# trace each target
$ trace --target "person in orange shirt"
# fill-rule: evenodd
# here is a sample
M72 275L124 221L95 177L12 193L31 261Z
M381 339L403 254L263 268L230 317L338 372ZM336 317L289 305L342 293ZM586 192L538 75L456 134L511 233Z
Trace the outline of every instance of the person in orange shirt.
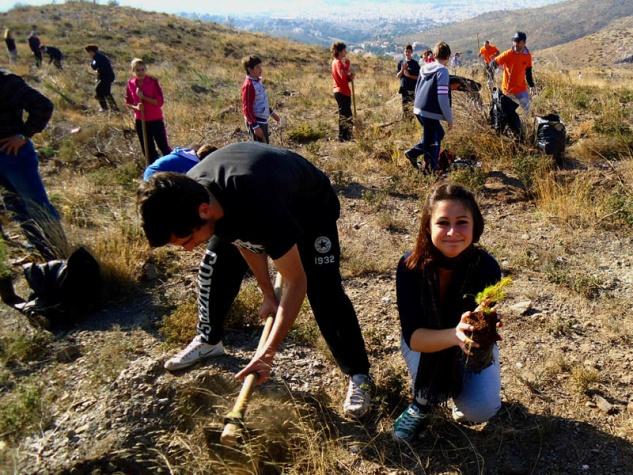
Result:
M504 52L492 60L490 64L495 69L500 65L504 70L502 88L503 93L514 100L527 112L529 111L531 99L530 98L530 88L534 88L534 83L532 73L532 56L526 46L526 34L523 32L516 32L512 39L513 43L512 48Z
M494 86L494 79L495 69L491 68L490 62L498 56L500 52L495 45L491 44L489 40L486 40L484 46L480 49L479 53L479 57L483 59L485 68L486 75L490 89Z
M341 42L336 42L331 47L331 51L333 58L331 66L331 72L333 80L333 91L338 106L339 120L339 141L344 142L352 139L352 135L353 119L351 107L352 104L351 91L349 84L354 78L354 74L350 69L350 61L346 57L346 45Z

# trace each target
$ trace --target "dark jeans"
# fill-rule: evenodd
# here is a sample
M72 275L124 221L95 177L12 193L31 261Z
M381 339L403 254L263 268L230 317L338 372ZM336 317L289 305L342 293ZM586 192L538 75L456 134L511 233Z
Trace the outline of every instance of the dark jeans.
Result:
M118 111L119 109L111 93L111 87L113 80L109 79L98 79L95 90L96 97L100 105L101 109L106 110L108 109L108 104L113 111Z
M356 314L351 302L343 289L339 267L340 251L336 221L332 220L319 224L315 224L313 229L306 229L302 239L298 244L301 258L307 277L307 296L317 323L321 332L341 370L346 374L368 374L369 364L364 342ZM223 338L225 317L238 292L247 269L247 265L236 247L213 237L210 241L204 257L201 263L198 280L199 288L198 303L199 307L197 331L208 342L214 344Z
M338 92L334 93L334 95L338 106L339 122L339 141L348 141L352 139L353 117L351 107L351 97Z
M271 143L269 141L269 128L268 123L258 123L260 129L261 128L262 130L264 135L264 139L263 140L259 138L255 135L254 130L251 126L247 124L248 131L249 133L249 137L251 141L262 142L267 144Z
M145 122L147 131L147 136L149 155L145 152L142 128L142 121L137 119L135 124L138 137L141 145L141 149L147 161L148 166L152 164L155 160L161 156L167 155L171 152L171 148L169 146L165 126L163 120L151 121ZM156 145L160 150L162 155L159 155L156 149Z
M14 213L14 217L20 224L28 240L40 253L47 261L61 257L59 251L65 246L66 238L59 222L59 214L50 202L47 195L38 170L38 158L32 143L29 141L20 148L17 155L10 155L4 152L0 152L0 185L8 192L3 196L6 207Z
M439 169L439 159L441 142L444 136L444 131L439 120L426 118L416 115L417 118L423 128L422 141L417 144L407 151L408 156L415 158L424 155L425 169L429 169L434 171Z

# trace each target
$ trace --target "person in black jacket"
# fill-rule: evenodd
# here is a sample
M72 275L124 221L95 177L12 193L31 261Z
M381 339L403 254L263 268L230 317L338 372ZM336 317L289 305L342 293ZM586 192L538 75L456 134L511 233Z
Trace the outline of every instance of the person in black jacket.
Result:
M16 44L11 31L9 28L5 29L4 38L8 53L9 57L9 63L16 63L18 57Z
M466 321L476 306L475 295L486 287L496 283L501 279L500 267L492 256L476 245L484 229L484 220L472 193L459 185L441 184L432 191L425 204L416 245L413 251L404 255L398 265L396 277L397 302L402 332L401 349L411 377L413 392L413 401L395 421L393 435L396 440L410 441L415 437L426 421L432 407L452 397L454 405L453 418L480 423L492 417L501 406L500 391L500 369L497 346L493 347L493 358L489 365L477 372L466 367L466 356L479 345L471 339L473 327Z
M59 70L63 69L62 65L63 55L61 51L57 48L51 46L41 45L40 49L42 53L48 55L49 59L49 64L53 63Z
M34 25L27 39L28 44L35 58L36 67L40 68L42 61L42 54L40 49L41 43L39 38L37 34L35 25Z
M114 111L120 111L111 93L111 86L115 79L115 75L110 61L108 57L99 51L98 45L88 45L84 48L92 58L91 64L91 68L97 72L97 81L95 91L97 99L100 105L100 112L108 110L108 105Z
M60 250L65 244L65 237L59 221L59 214L50 202L38 171L38 157L30 138L45 128L52 115L54 105L46 97L31 87L20 77L4 69L0 69L0 184L7 192L2 194L5 204L15 215L28 239L46 260L59 258ZM22 120L25 110L28 115L26 121Z
M412 107L415 96L416 83L420 73L420 65L413 57L413 46L409 44L405 48L404 53L405 57L398 64L396 77L400 79L400 87L399 91L402 97L403 118L413 118L412 111Z

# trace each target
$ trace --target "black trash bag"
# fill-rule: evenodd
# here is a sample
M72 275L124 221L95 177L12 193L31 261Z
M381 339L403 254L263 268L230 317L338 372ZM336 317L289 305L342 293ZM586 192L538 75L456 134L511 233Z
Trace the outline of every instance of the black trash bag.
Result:
M63 328L71 326L88 312L95 308L100 296L102 282L99 263L84 247L78 247L67 260L55 260L40 264L28 264L23 267L24 275L32 291L27 301L14 306L29 316L38 315L46 318L51 328Z
M543 116L536 117L536 145L544 154L553 156L557 164L561 164L565 150L566 140L566 127L557 114L551 114Z
M493 89L489 121L492 127L499 133L504 133L507 127L520 139L523 137L521 121L519 116L516 111L520 105L505 95L499 89L495 88Z

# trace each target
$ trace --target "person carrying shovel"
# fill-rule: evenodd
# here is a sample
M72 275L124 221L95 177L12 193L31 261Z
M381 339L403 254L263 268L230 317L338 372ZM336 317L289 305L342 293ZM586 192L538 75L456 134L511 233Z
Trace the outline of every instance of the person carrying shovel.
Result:
M296 318L306 294L318 325L339 367L350 378L344 405L345 414L357 417L364 415L370 406L369 363L362 334L355 311L343 288L340 273L340 249L337 226L340 209L338 198L327 176L307 160L292 151L256 142L241 142L226 146L214 152L184 175L175 173L157 173L139 188L138 201L144 232L151 246L176 245L190 251L209 241L199 278L207 284L200 288L199 300L210 302L199 315L198 334L188 346L165 364L169 370L181 369L209 357L224 354L222 341L224 318L239 289L247 267L251 269L263 294L260 316L275 315L273 328L261 349L236 376L242 379L252 373L258 373L257 383L264 383L270 376L274 357ZM268 256L272 259L284 282L280 300L275 297L268 271Z
M339 130L338 141L343 142L352 140L353 121L352 106L352 89L350 89L350 82L353 86L354 74L350 68L350 61L346 57L346 45L341 42L336 42L331 47L331 53L333 58L331 66L331 72L333 80L333 86L334 96L338 106L339 122Z
M134 75L128 82L126 90L126 106L134 111L136 129L143 153L147 161L147 165L151 165L160 156L168 155L171 151L168 141L162 112L163 94L158 79L146 74L146 66L142 59L136 58L131 61L131 68ZM156 147L162 151L161 155L157 152Z

